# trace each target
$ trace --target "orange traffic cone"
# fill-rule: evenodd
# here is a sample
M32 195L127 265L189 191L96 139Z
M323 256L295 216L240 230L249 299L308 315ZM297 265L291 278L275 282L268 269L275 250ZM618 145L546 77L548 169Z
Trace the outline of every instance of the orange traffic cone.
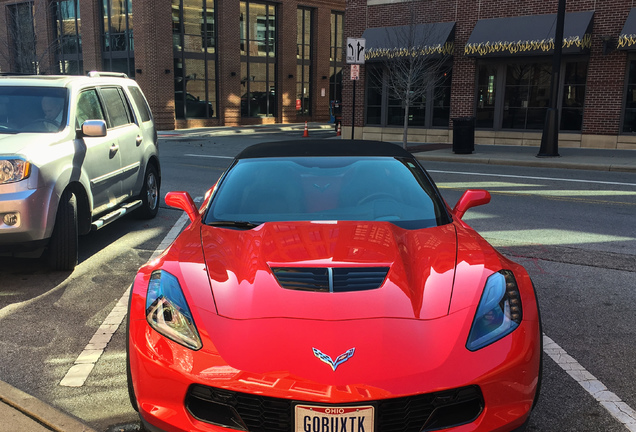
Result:
M341 126L340 122L338 122L337 127L337 132L336 136L341 136Z
M305 124L303 137L309 137L308 130L307 120L306 122L305 120Z

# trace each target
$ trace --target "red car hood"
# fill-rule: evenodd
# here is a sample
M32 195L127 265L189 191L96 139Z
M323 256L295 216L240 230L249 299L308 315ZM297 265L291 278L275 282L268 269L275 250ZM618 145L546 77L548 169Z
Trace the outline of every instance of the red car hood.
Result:
M201 237L204 255L218 314L231 319L292 318L328 321L379 318L433 319L448 315L455 273L457 246L456 230L453 224L418 230L406 230L387 222L284 222L266 223L252 230L237 230L201 225ZM303 291L283 288L270 269L281 268L331 268L384 267L389 268L387 276L379 288L345 292L325 292Z

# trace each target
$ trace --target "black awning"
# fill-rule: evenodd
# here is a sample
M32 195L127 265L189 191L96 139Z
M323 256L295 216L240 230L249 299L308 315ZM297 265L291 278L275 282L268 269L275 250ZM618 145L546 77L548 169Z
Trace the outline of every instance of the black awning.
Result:
M557 14L547 14L516 17L488 19L478 20L464 49L464 55L482 57L528 55L548 55L553 53ZM586 52L591 46L591 35L593 11L566 13L565 17L562 54L569 54Z
M389 27L367 28L361 36L366 39L366 52L365 61L375 61L412 56L437 56L452 55L455 23L451 22L439 23L420 24Z
M617 48L624 50L636 50L636 8L632 8L626 20L618 40Z

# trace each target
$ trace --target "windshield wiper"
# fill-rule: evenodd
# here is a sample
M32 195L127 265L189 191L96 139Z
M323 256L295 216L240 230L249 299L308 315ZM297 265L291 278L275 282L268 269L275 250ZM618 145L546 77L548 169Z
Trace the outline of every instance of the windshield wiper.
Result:
M207 224L211 226L228 227L242 229L251 229L256 227L260 225L260 223L255 223L247 221L212 221Z

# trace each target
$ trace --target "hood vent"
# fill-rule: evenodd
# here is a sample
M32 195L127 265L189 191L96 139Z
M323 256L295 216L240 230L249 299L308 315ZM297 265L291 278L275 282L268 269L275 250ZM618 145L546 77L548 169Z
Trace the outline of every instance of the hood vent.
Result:
M284 288L293 290L323 292L342 292L361 291L377 289L383 284L389 269L388 267L323 268L276 267L272 270L280 285Z

